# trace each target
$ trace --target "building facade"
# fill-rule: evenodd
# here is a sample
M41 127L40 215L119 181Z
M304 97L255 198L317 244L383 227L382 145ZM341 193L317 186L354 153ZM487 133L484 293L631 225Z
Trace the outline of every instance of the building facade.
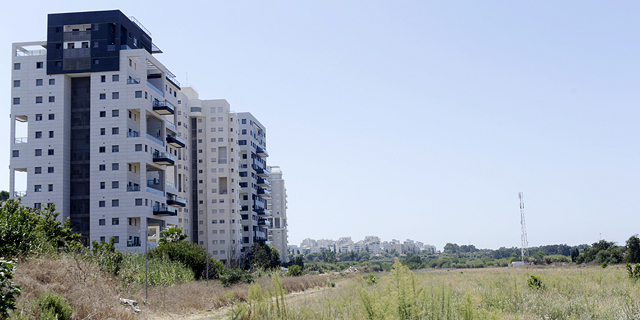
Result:
M268 168L266 164L266 128L249 112L235 114L226 100L201 100L194 88L181 86L173 74L154 56L161 52L152 42L151 35L137 20L128 17L118 10L107 11L49 14L47 41L14 43L12 62L10 194L21 198L23 205L41 208L54 204L62 219L70 218L74 231L80 233L84 242L115 240L116 248L121 251L142 251L144 247L157 245L161 230L173 226L182 227L190 240L203 246L218 260L229 265L255 242L268 243L267 234L270 225Z
M287 208L287 197L285 185L285 182L282 176L282 172L279 166L268 166L269 177L266 183L268 188L270 189L271 197L267 199L267 209L271 212L271 217L268 219L270 223L270 227L268 231L268 239L271 245L279 251L281 262L288 262L288 228L286 212Z

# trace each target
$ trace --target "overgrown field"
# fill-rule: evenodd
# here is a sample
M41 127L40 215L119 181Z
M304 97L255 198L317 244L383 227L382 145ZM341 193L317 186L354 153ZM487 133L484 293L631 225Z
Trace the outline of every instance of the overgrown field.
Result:
M463 270L422 270L414 272L396 262L392 271L378 276L361 276L339 282L336 287L303 299L293 300L284 307L276 304L277 288L272 288L260 294L256 288L250 291L250 302L234 307L229 316L233 319L453 319L640 319L640 283L630 279L624 265L617 265L604 268L593 266L586 267L498 268Z

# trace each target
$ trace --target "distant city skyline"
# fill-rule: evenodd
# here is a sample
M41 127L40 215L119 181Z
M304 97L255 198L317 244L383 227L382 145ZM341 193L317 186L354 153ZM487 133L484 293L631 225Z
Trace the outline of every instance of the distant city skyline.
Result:
M46 18L48 13L118 9L133 16L153 33L153 42L166 51L158 59L175 71L179 82L198 89L201 99L226 99L235 111L248 110L269 129L269 163L277 164L285 170L289 243L299 244L304 238L338 238L346 233L358 240L371 233L385 239L418 239L442 249L446 243L472 244L479 248L520 247L520 221L518 192L524 192L529 246L552 244L591 244L601 238L623 244L631 235L640 233L640 204L633 200L640 189L640 137L639 44L634 41L640 3L526 2L474 3L424 2L259 2L185 1L168 9L150 1L113 1L108 4L72 0L61 3L36 0L25 11L25 3L7 3L7 17L0 23L7 30L0 39L5 48L0 65L10 75L12 42L46 39ZM9 140L1 140L0 190L9 190ZM0 113L8 125L11 85L7 75L0 89L6 104ZM9 125L0 127L0 135L9 136Z

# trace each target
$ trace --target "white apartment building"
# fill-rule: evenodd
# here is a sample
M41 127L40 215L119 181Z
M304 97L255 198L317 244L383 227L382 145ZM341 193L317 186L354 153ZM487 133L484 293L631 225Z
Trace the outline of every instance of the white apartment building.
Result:
M214 258L227 265L231 265L240 258L242 246L242 237L240 208L240 186L239 171L240 155L237 143L239 121L235 113L231 111L229 103L225 100L200 100L197 93L191 88L182 89L189 98L188 103L190 114L189 120L192 132L191 146L192 158L191 169L193 178L192 183L193 214L192 235L194 241L205 247Z
M267 198L267 208L271 213L271 217L268 219L271 226L268 232L268 241L279 251L281 262L288 262L288 228L286 212L287 208L287 197L285 185L285 182L282 176L282 172L279 166L268 166L268 170L270 177L265 181L271 193L271 198Z
M269 175L266 162L268 155L266 148L266 129L250 112L236 113L239 120L238 146L240 154L240 163L239 167L241 214L243 252L247 252L254 242L269 244L267 237L267 230L270 226L270 222L267 218L272 215L267 207L267 199L271 197L268 187L268 181Z
M175 169L186 167L187 154L185 145L186 129L176 127L176 111L182 111L179 99L180 85L169 70L153 55L161 52L151 41L150 33L137 22L116 11L49 14L47 42L13 43L11 106L11 142L10 191L14 197L20 196L24 205L40 208L53 203L64 219L71 218L74 230L80 233L85 241L105 241L114 236L117 249L135 251L147 244L147 239L157 240L159 230L177 224L188 211L188 170ZM22 186L27 190L18 190L15 186ZM184 208L179 215L177 208Z

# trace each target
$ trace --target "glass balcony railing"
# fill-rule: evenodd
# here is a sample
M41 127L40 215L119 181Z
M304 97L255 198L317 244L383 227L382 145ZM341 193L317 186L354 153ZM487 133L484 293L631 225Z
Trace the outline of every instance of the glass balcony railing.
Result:
M167 120L165 120L165 124L167 128L174 130L172 131L177 131L177 129L176 125L172 122Z
M139 185L130 185L132 186L127 186L127 191L130 192L137 192L141 190Z
M17 137L14 139L14 143L19 144L24 143L28 143L28 138L26 137Z
M165 115L174 114L175 110L175 106L168 101L166 100L163 101L155 100L153 102L153 110L157 113L161 115Z
M129 78L131 79L127 79L127 84L140 84L141 81L140 78Z
M132 132L127 132L127 138L134 137L139 137L140 135L140 133L135 131L130 131Z
M149 139L163 146L164 146L164 142L158 138L157 138L152 135L148 133L146 135L148 139Z
M163 97L164 97L164 92L158 88L149 81L147 79L147 83L148 87L149 87L157 93Z

